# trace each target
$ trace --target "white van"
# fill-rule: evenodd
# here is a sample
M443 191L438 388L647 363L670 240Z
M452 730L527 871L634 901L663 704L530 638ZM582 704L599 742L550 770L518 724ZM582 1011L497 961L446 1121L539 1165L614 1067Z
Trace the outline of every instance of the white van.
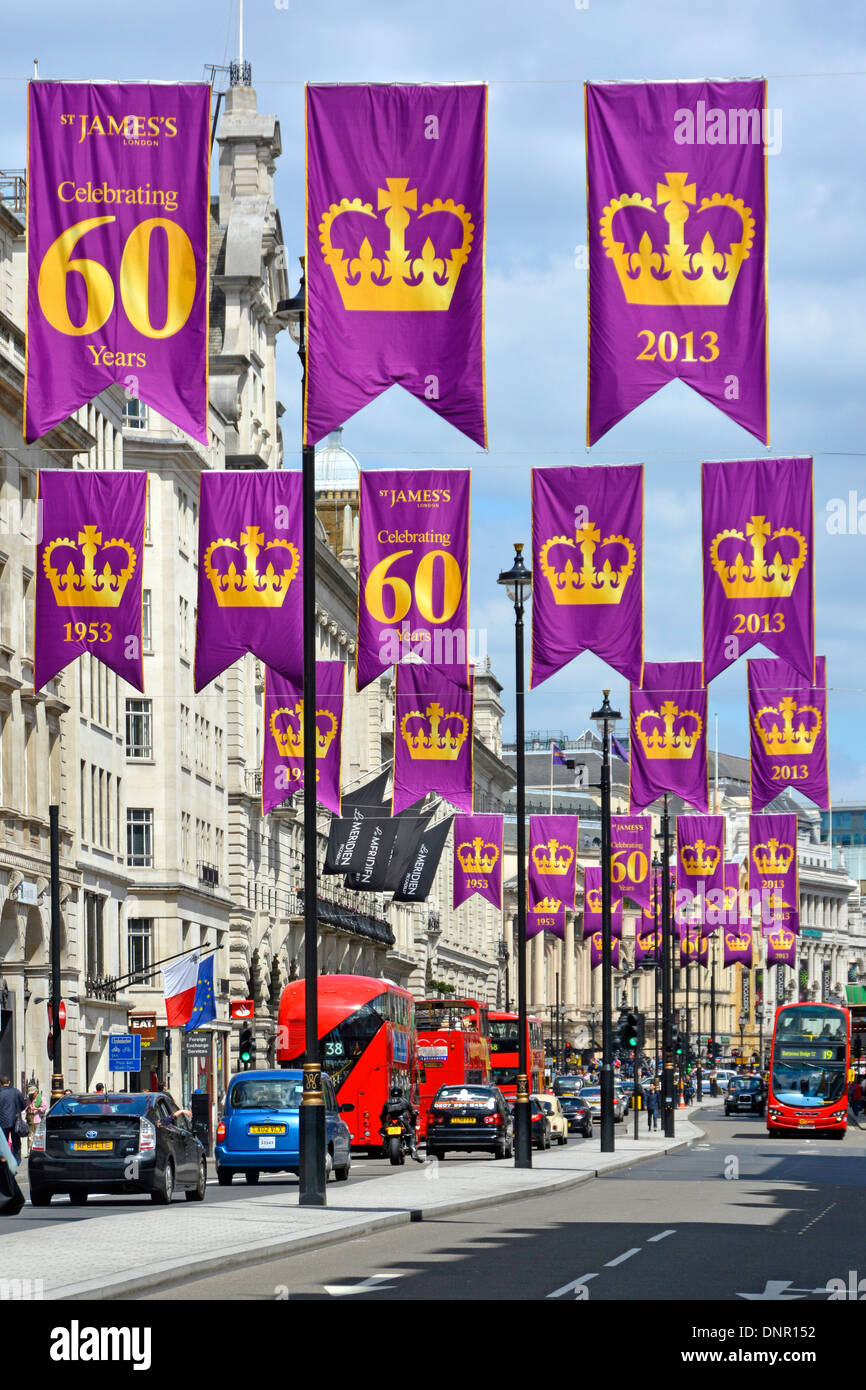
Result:
M734 1069L716 1068L716 1077L718 1093L721 1096L726 1093L729 1081L738 1074ZM702 1094L707 1095L711 1093L711 1085L709 1069L705 1067L702 1073Z

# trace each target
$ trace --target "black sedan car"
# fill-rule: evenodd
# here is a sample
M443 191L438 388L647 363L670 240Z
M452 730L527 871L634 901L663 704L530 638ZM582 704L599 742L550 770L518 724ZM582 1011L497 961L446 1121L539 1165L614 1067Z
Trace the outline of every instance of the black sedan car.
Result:
M492 1152L497 1160L513 1157L513 1129L509 1108L498 1087L491 1085L455 1085L441 1086L433 1099L428 1113L426 1143L428 1157L441 1159L448 1150Z
M46 1207L55 1193L68 1193L72 1204L83 1205L91 1193L149 1193L155 1203L170 1203L176 1189L183 1189L187 1200L200 1201L205 1198L207 1174L205 1149L193 1132L188 1117L166 1092L148 1092L139 1094L105 1093L65 1096L54 1105L36 1129L28 1164L31 1203Z
M755 1113L763 1115L765 1107L765 1096L763 1082L759 1076L753 1077L734 1077L730 1082L725 1096L724 1109L725 1116L735 1113Z
M569 1132L577 1132L587 1138L592 1138L593 1128L592 1114L587 1101L578 1096L564 1096L560 1101L567 1120Z

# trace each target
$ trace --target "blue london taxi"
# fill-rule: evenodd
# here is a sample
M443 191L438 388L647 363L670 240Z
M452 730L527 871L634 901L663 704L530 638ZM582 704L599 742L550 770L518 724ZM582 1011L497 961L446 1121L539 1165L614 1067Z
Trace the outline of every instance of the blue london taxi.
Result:
M302 1070L247 1070L232 1077L226 1096L223 1115L218 1124L215 1151L218 1183L229 1185L235 1173L243 1173L248 1183L257 1183L261 1172L287 1171L297 1175L299 1171L299 1112L303 1089ZM340 1117L340 1110L352 1110L351 1102L338 1105L331 1079L323 1074L322 1084L325 1109L326 1177L333 1173L337 1181L348 1180L351 1164L349 1128Z

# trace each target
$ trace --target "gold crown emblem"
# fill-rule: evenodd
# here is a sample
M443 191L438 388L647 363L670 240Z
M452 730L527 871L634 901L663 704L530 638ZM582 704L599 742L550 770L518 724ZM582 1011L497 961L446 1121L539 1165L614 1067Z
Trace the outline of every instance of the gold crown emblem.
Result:
M762 707L755 716L754 726L768 755L809 755L814 751L822 726L822 718L818 709L808 705L799 706L793 697L784 697L776 707ZM813 715L815 722L811 727L807 727L805 720L801 717L795 729L793 720L798 715L802 716Z
M709 875L715 872L721 856L721 850L715 846L708 846L703 840L697 839L694 845L684 845L682 853L682 864L685 872L690 875Z
M485 843L480 835L471 841L458 846L457 853L461 866L466 873L491 873L499 858L499 851L497 846L491 843Z
M659 935L655 930L647 934L639 935L637 939L639 945L642 950L656 950L659 943Z
M574 852L572 848L559 842L555 838L551 838L542 845L536 845L532 851L532 856L536 869L541 873L549 875L563 875L567 873L574 859Z
M279 707L270 716L269 727L281 757L290 758L302 758L304 753L303 722L304 702L302 698L292 707ZM316 710L316 758L323 758L336 734L338 726L338 719L330 710ZM277 721L281 714L297 721L296 727L285 725L278 727ZM323 728L318 723L319 719L327 721L327 727Z
M703 725L702 717L696 712L688 709L681 711L674 701L664 701L659 711L647 710L638 715L635 725L637 735L649 759L690 759L701 736ZM690 732L681 726L675 733L674 722L692 718L696 726ZM663 730L657 726L645 734L643 728L644 721L663 721Z
M668 229L663 253L655 251L649 233L644 231L636 251L625 251L625 241L616 241L612 228L614 217L622 209L639 208L654 214L658 211L650 197L638 193L618 195L604 208L600 221L601 240L607 256L613 260L627 301L634 304L668 306L724 306L728 304L742 264L749 256L754 240L755 220L749 207L729 193L703 197L697 208L698 215L709 209L728 208L740 220L741 240L730 242L728 252L717 251L709 230L704 234L699 250L691 250L684 237L684 226L689 217L689 207L696 204L696 184L687 182L686 172L666 172L665 182L656 184L656 202L663 210Z
M768 939L771 944L776 950L785 951L789 951L794 943L795 939L795 933L783 927L781 927L768 934Z
M281 538L266 541L262 530L254 525L248 525L240 533L239 542L223 538L211 542L204 554L204 569L211 582L218 605L222 607L281 607L300 564L299 551L293 543ZM243 569L239 568L241 552L244 557Z
M59 606L92 607L118 607L127 583L135 569L137 559L135 550L129 542L116 537L103 545L101 532L96 525L86 524L78 534L77 544L70 538L59 538L49 543L43 551L43 568L53 590L55 601ZM51 563L52 556L63 549L65 565L63 570ZM121 557L119 551L124 557L119 568L113 567Z
M725 938L726 944L733 950L746 951L752 944L751 934L747 935L741 935L734 933L726 933Z
M411 257L405 243L405 234L417 205L417 189L409 189L409 178L385 178L386 188L377 189L378 210L386 209L384 221L390 233L389 248L382 259L375 257L367 236L361 241L357 256L347 258L341 248L333 246L331 233L334 222L345 213L356 213L377 220L371 203L365 203L358 197L331 204L318 226L322 255L335 277L345 310L413 311L440 311L448 309L462 268L469 256L474 236L474 225L464 205L438 198L422 205L419 220L434 213L447 213L456 218L462 228L462 243L451 250L447 260L437 256L431 239L427 237L418 258Z
M747 599L789 597L793 591L797 577L807 558L808 548L806 539L795 528L781 527L771 532L770 525L763 515L752 515L743 531L735 529L724 530L713 538L710 548L710 560L728 598ZM797 542L798 554L785 562L777 548L771 561L765 558L764 552L768 542L775 541L782 537L789 537ZM721 543L732 538L750 544L752 554L750 559L745 558L742 550L738 550L733 564L726 563L718 554Z
M757 844L752 851L752 859L759 872L765 874L783 874L787 872L794 858L795 851L790 845L782 844L776 839L770 838L767 844Z
M537 913L557 913L562 907L562 901L550 897L546 897L536 904L533 910Z
M600 889L591 889L585 895L585 903L591 913L596 914L601 914L602 910L602 894Z
M547 540L541 548L539 560L541 570L549 582L556 605L604 605L619 604L628 580L636 565L636 548L628 536L612 535L602 538L600 528L588 521L576 529L574 541L565 536L556 536ZM579 570L568 558L561 572L547 561L548 552L558 544L580 549L582 558ZM594 557L598 547L603 548L612 544L622 545L628 551L628 557L619 569L614 569L608 558L597 568Z
M416 710L410 711L401 719L400 728L401 734L409 749L410 757L414 760L456 760L469 731L469 724L466 718L457 712L451 711L446 714L442 705L434 701L422 711ZM423 729L413 732L407 732L407 723L413 719L427 719L429 726L429 733ZM457 721L461 727L456 733L446 732L440 735L440 725L443 719Z

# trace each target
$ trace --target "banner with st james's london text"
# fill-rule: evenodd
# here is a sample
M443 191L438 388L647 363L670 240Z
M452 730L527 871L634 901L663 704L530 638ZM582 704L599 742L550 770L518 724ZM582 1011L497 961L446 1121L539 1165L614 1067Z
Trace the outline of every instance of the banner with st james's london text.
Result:
M28 85L27 247L28 293L24 435L30 443L114 383L123 383L129 395L141 400L203 444L207 444L207 364L210 87L206 84L93 83L32 81Z
M766 257L766 83L760 80L586 84L585 92L589 261L588 444L594 444L612 427L671 380L679 379L764 443L768 443Z

